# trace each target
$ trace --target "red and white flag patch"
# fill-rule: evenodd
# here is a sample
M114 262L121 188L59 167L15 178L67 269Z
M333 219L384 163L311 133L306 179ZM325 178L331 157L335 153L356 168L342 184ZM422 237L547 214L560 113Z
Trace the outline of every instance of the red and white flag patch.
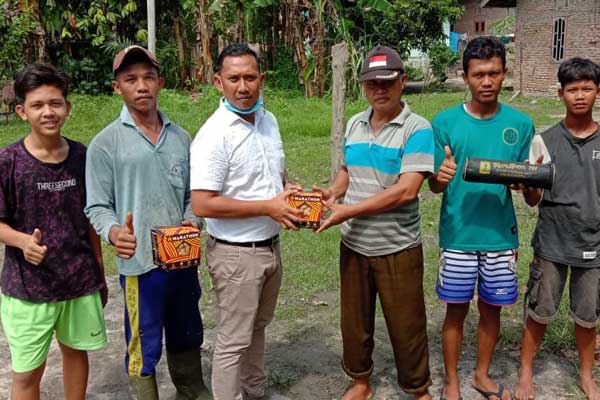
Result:
M369 68L379 67L383 66L383 67L387 66L387 55L383 54L385 55L379 55L371 56L369 60Z

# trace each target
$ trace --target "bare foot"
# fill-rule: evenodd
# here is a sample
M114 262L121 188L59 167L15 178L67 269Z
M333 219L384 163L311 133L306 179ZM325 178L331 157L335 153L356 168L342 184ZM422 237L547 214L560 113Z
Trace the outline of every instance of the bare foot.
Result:
M359 378L355 379L351 386L342 397L342 400L370 400L372 396L372 391L370 387L369 380L368 378Z
M452 383L446 382L445 385L442 390L441 397L442 398L446 400L459 400L461 397L459 384L457 383Z
M600 388L596 384L592 378L584 378L580 377L579 386L586 396L586 400L600 400Z
M515 391L515 398L518 400L535 400L535 388L533 382L532 371L525 371L521 369L519 378L519 382L517 387Z
M415 400L432 400L432 398L429 392L427 391L417 394L414 395Z
M489 376L482 377L480 376L474 375L472 380L472 384L473 388L481 392L493 392L491 393L499 392L501 386L489 378ZM511 400L512 396L509 390L505 389L501 392L501 397L496 395L491 395L488 400Z

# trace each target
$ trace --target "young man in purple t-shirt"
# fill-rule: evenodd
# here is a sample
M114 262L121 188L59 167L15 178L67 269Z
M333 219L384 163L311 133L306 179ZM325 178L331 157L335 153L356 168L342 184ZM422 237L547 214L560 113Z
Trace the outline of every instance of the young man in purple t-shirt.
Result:
M0 150L0 242L6 243L6 256L0 279L1 296L0 311L2 323L10 349L13 373L11 398L21 400L40 399L40 384L52 338L55 333L62 354L64 390L67 399L80 400L85 398L88 375L87 350L94 350L105 346L107 342L102 308L107 294L99 239L90 225L83 211L85 206L85 170L86 148L81 144L62 137L61 129L72 107L67 100L68 85L66 76L51 65L34 64L26 67L17 74L14 86L18 116L29 124L31 131L24 139Z

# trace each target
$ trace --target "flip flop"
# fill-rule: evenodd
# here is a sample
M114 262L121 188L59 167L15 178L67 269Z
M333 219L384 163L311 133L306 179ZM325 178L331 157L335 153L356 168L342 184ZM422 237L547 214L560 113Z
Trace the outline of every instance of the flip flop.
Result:
M445 386L443 386L440 395L440 400L447 400L444 396ZM460 395L459 400L463 400L462 395L461 397Z
M494 396L501 400L502 400L502 396L505 390L504 386L501 384L499 384L499 387L497 392L489 391L485 391L478 388L472 385L473 388L488 400L492 400L491 397ZM511 397L512 399L512 394Z

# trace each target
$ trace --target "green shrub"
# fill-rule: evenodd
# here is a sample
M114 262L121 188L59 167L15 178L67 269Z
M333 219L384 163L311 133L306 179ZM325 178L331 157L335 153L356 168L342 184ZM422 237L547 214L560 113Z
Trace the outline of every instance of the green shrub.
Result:
M26 57L26 49L30 33L37 27L36 22L27 14L22 14L11 17L8 8L0 9L0 43L3 43L0 47L0 81L5 80L13 80L18 70L27 62Z
M273 58L273 70L266 71L267 77L267 85L274 89L296 90L301 87L298 77L298 67L293 55L292 50L283 46L278 46L275 50Z
M447 71L448 67L456 64L460 58L458 54L453 52L445 42L438 42L432 46L428 53L432 72L437 81L444 82L448 79Z
M405 73L408 75L409 81L422 81L425 79L425 75L422 70L421 68L414 67L409 65L405 65Z
M61 64L63 69L71 78L71 92L78 93L95 95L112 91L111 83L112 74L109 66L100 63L95 59L86 56L82 58L77 58L63 53Z

